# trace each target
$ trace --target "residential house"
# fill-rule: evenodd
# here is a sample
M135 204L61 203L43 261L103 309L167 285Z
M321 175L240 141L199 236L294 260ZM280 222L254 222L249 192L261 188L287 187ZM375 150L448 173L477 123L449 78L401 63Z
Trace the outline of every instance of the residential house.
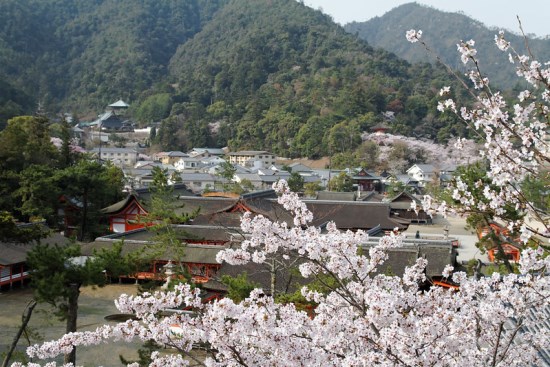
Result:
M201 158L201 163L204 168L208 169L219 166L225 163L227 161L219 156L211 156L209 157L205 157Z
M236 152L232 152L228 154L230 163L235 164L246 166L264 167L268 167L275 164L276 159L275 155L266 151L240 151Z
M138 159L138 154L137 150L129 148L121 148L101 147L92 149L91 153L98 157L103 161L110 161L114 164L119 167L132 167L137 163Z
M238 183L242 183L244 179L251 182L254 187L258 190L262 190L271 189L274 183L282 179L287 180L290 178L290 173L286 171L274 171L270 169L259 169L255 170L251 170L251 172L247 172L243 173L237 172L235 174L234 181Z
M153 169L157 167L166 172L169 178L176 171L175 167L171 165L165 165L159 162L149 161L138 161L134 166L134 168L123 168L124 175L129 189L133 189L146 188L152 184L153 180Z
M186 156L188 157L183 157L178 160L174 163L174 166L178 172L182 172L186 170L195 170L195 171L204 166L202 162L204 158L200 157L194 157Z
M327 188L330 181L330 180L339 175L341 171L340 170L320 169L312 169L312 175L318 178L317 181L321 183L322 187Z
M187 185L192 191L196 193L200 193L206 190L216 190L221 188L225 184L229 183L225 178L215 175L207 173L189 173L185 172L180 174L181 179L183 183Z
M192 150L187 153L191 157L200 157L204 158L213 157L221 157L225 155L226 151L222 148L193 148Z
M345 192L325 191L319 191L314 199L318 200L339 201L356 201L357 197L357 193L355 192Z
M444 167L436 167L430 164L415 164L407 170L407 175L415 179L419 183L419 187L425 187L429 182L436 183L441 186L445 186L451 181L453 172L456 170L456 166L451 165Z
M393 184L399 183L405 186L410 188L412 192L418 193L420 192L420 188L418 180L406 174L397 174L381 173L386 175L385 177L381 175L382 179L381 180L385 191L386 189Z
M159 159L160 162L166 165L175 165L180 159L184 158L189 157L189 155L180 151L171 151L167 152L164 152L157 155Z
M415 164L409 168L406 172L408 176L414 179L419 182L419 187L425 187L427 183L431 182L435 182L439 174L439 170L434 166L430 164Z

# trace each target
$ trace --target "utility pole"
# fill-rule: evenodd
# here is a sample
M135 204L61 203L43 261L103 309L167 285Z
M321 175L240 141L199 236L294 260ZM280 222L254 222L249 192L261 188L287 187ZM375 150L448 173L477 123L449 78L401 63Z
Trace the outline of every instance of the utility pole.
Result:
M102 159L101 157L102 149L102 136L101 132L102 128L102 122L100 118L99 127L99 150L98 163L101 163Z

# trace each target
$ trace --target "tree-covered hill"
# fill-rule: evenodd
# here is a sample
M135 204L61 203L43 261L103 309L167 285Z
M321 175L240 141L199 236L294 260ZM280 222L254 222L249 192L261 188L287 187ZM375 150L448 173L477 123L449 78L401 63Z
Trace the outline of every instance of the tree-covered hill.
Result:
M166 77L166 67L177 47L198 32L225 0L75 0L5 0L0 2L0 79L4 78L16 88L52 110L65 109L83 110L100 108L118 98L134 100L145 90Z
M438 136L440 128L449 126L448 122L435 116L435 94L444 83L449 83L449 78L441 68L426 64L412 65L385 51L377 50L346 32L328 17L293 0L241 0L230 2L191 40L180 47L171 61L170 70L178 85L171 116L180 116L164 123L166 133L159 137L164 146L178 147L174 137L180 134L179 142L198 145L192 134L198 130L206 131L216 122L218 144L229 143L231 148L270 149L281 155L314 157L334 153L344 147L350 151L360 144L360 132L382 122L382 113L390 110L395 116L390 125L397 131L444 140L461 128L453 125ZM350 142L342 145L342 139Z
M439 55L444 62L461 71L463 67L458 56L456 44L461 40L466 41L472 39L476 41L476 48L483 51L479 55L482 71L486 73L495 84L503 88L511 88L515 86L514 71L514 65L509 63L507 55L496 48L494 41L494 37L500 29L490 29L482 23L460 13L443 12L431 7L414 3L409 3L397 7L380 17L376 17L366 22L352 22L345 26L346 31L356 34L374 47L379 47L394 53L410 62L434 62L434 57L429 55L420 47L402 41L406 31L412 29L421 29L425 39L435 54ZM538 59L546 60L550 58L550 38L545 39L530 37L529 42L531 50ZM505 30L507 40L512 42L519 53L526 53L523 37L519 36L520 31L518 22L518 28L510 31ZM529 24L523 24L525 31L529 32ZM505 16L514 17L513 13Z
M228 146L232 149L265 149L281 155L315 157L355 150L361 143L361 133L380 123L386 123L393 132L445 141L453 135L463 135L466 130L451 117L436 114L437 93L442 86L454 83L441 66L425 63L412 65L387 51L373 49L369 44L348 33L327 16L294 0L7 0L0 2L0 81L9 86L0 96L0 107L6 111L29 112L39 101L48 113L71 112L99 112L110 102L121 98L132 104L131 113L140 124L163 120L154 142L162 150L185 150L195 146ZM407 44L402 36L397 42Z

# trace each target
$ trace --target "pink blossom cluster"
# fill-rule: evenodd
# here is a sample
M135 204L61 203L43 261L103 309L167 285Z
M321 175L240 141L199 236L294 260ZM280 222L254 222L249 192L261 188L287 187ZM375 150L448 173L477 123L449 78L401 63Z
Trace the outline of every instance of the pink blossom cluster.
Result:
M276 187L282 191L279 201L295 209L296 222L305 224L294 226L271 222L263 217L245 217L242 228L250 234L240 250L247 253L256 252L259 259L272 252L283 250L301 255L305 261L300 267L302 274L309 277L330 276L336 284L330 291L322 293L304 287L301 294L317 304L313 317L289 304L278 303L261 289L254 290L247 299L238 304L227 298L208 304L201 304L198 292L187 285L177 285L173 291L133 296L122 295L116 304L121 312L135 314L139 321L128 321L112 327L102 326L94 331L69 334L59 340L30 347L28 352L31 357L48 358L67 352L71 345L87 345L136 338L150 340L171 347L172 352L152 355L152 366L186 366L191 362L206 366L361 366L369 365L403 366L522 366L539 364L539 349L550 348L549 330L539 330L535 326L547 316L536 311L549 306L550 282L541 270L550 268L550 259L541 257L541 251L529 250L522 259L522 275L499 275L478 279L446 267L444 275L460 284L460 292L437 287L421 291L420 284L426 280L425 271L427 261L421 258L407 268L403 277L382 274L376 271L387 257L386 249L400 245L400 236L393 233L381 239L379 245L368 249L363 247L366 236L362 233L341 232L332 224L327 227L327 234L308 226L310 214L294 194L288 192L285 182ZM194 314L177 312L165 317L163 311L177 307L192 307ZM208 345L208 353L199 360L192 350L195 345ZM234 254L228 249L220 258L232 260Z
M456 138L450 139L447 145L438 144L429 139L420 139L387 133L366 133L362 134L362 141L373 141L378 143L380 151L379 161L388 161L392 146L397 143L405 143L411 151L421 153L426 156L426 160L422 163L431 164L441 169L448 167L463 165L475 162L481 158L479 153L481 146L472 140L463 138Z
M425 289L427 260L420 258L407 268L402 277L383 274L378 270L387 258L387 250L400 245L401 237L394 233L382 238L377 246L365 247L366 234L361 232L339 231L334 224L328 224L326 232L311 226L312 214L282 180L273 187L280 193L279 201L294 217L292 224L273 222L262 216L244 215L241 228L247 235L240 248L222 251L217 259L238 265L252 261L261 263L275 253L291 254L302 259L299 269L303 276L321 281L329 279L323 292L304 286L300 294L316 304L312 315L297 309L293 303L279 303L261 289L254 289L248 298L239 303L226 298L202 305L198 292L187 285L177 285L173 291L122 297L115 303L121 312L134 314L137 319L111 326L102 326L93 331L67 334L58 340L32 346L27 351L30 357L48 360L80 345L95 345L114 341L151 340L171 348L165 353L153 353L151 366L183 366L187 365L220 366L473 366L537 366L542 364L541 353L550 349L550 329L540 326L547 322L547 311L550 307L550 258L541 247L523 250L519 266L520 273L476 278L447 266L442 275L459 286L458 291L434 286ZM513 205L527 212L530 208L521 195L519 184L531 174L537 174L542 164L549 161L544 132L547 128L548 72L542 64L528 61L527 57L517 56L521 76L543 89L521 94L517 107L509 108L499 93L492 93L478 70L473 73L480 93L475 108L464 108L456 112L483 136L485 145L482 151L490 166L488 176L497 190L483 187L484 201L497 212L503 205ZM454 198L473 209L480 209L467 184L458 179ZM476 64L474 42L463 44L462 55ZM427 196L428 210L448 210ZM522 227L526 238L530 229L521 219L510 225ZM421 32L409 31L406 36L412 41L420 41ZM193 349L199 345L207 349L205 354L196 354ZM507 48L502 34L497 39L498 47ZM193 309L193 313L172 311L176 307ZM46 361L44 366L54 367L56 363ZM456 146L464 146L464 139L459 139ZM445 88L443 95L447 98L451 91ZM454 106L449 102L442 105L447 108Z
M533 205L526 200L521 191L521 183L530 177L537 177L543 168L550 164L548 136L550 81L550 70L548 63L544 64L534 60L529 56L517 54L505 38L502 31L495 38L496 46L503 51L513 50L509 56L510 61L517 64L517 74L531 85L534 89L521 91L518 95L518 102L510 107L500 92L494 92L490 87L489 80L484 76L479 68L474 41L462 42L457 46L463 62L473 61L474 67L467 73L477 94L471 91L476 97L476 103L472 108L462 107L458 112L452 99L447 99L439 103L438 110L449 110L457 114L466 124L475 129L484 142L484 148L479 152L489 165L487 175L495 189L488 186L483 188L483 199L476 198L468 187L458 178L452 197L460 203L463 211L490 211L495 213L497 217L503 214L505 205L511 206L522 213L525 218L533 218L542 223L546 229L538 232L521 221L515 222L509 226L520 231L522 240L527 241L534 232L543 235L550 233L549 222ZM450 95L450 88L446 87L441 94Z

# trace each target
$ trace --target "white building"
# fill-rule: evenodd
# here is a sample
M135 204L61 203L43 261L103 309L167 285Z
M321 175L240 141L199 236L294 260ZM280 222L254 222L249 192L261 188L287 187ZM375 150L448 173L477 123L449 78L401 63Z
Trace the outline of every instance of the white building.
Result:
M114 164L119 167L133 167L138 160L138 154L137 150L128 148L122 148L103 147L99 148L94 148L91 152L102 160L105 161L110 161Z
M269 152L265 151L240 151L238 152L232 152L228 154L229 158L229 163L242 165L244 166L269 167L275 164L276 159L275 155Z

